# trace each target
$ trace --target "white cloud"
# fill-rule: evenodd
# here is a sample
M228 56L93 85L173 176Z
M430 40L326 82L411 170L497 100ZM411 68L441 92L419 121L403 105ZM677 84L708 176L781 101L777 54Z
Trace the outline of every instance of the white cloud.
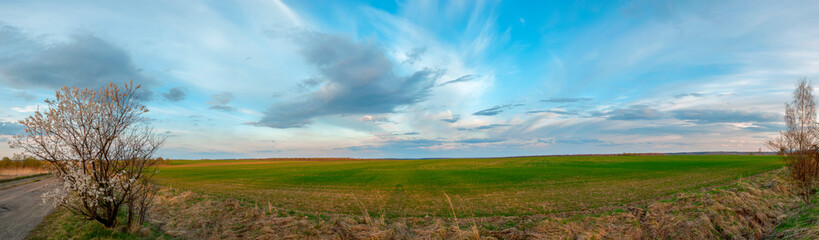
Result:
M31 113L36 111L40 108L39 107L38 105L28 105L30 106L18 107L12 107L11 110L21 113Z

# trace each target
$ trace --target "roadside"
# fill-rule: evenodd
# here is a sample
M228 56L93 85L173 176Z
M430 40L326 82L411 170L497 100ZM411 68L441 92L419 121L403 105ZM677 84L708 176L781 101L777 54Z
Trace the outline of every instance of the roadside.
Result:
M45 174L49 173L49 170L45 168L0 168L0 182L10 181L11 180L30 177L33 176Z
M42 194L52 189L51 184L56 182L55 179L45 175L32 177L14 180L0 184L0 239L6 239L10 240L23 239L27 236L29 232L42 222L43 218L53 211L53 207L49 204L42 203Z
M12 178L0 180L0 190L2 190L6 188L9 188L16 185L23 184L33 181L35 181L50 177L50 173L40 173L42 174L37 174Z

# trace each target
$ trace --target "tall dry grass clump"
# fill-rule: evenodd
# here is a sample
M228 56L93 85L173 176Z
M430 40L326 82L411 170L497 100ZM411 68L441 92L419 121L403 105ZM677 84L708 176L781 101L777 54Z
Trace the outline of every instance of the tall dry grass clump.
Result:
M785 121L788 128L784 131L780 131L780 136L771 140L767 141L767 145L771 148L779 152L786 164L791 177L794 181L797 193L804 202L809 202L816 190L817 183L819 183L819 128L817 121L816 109L812 86L805 78L799 81L793 95L793 101L789 104L785 104Z

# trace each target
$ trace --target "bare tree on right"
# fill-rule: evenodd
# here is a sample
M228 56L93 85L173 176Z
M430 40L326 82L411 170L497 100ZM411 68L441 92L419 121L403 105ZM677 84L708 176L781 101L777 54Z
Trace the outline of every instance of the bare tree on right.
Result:
M784 131L780 131L780 136L769 140L766 143L770 148L776 150L786 163L790 176L796 185L796 190L801 199L808 203L816 191L816 187L819 182L819 126L817 126L817 117L812 84L803 78L798 83L793 95L793 101L789 104L785 104L785 122L788 128Z

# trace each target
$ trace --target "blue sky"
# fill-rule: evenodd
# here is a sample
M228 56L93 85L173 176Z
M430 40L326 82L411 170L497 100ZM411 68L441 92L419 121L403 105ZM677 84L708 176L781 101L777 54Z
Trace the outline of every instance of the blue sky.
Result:
M132 79L142 84L152 126L169 138L159 155L177 158L309 157L317 156L418 158L423 157L475 157L556 154L757 150L783 126L783 107L799 77L819 78L819 4L813 1L324 1L70 1L8 0L0 2L0 134L4 141L21 129L15 122L26 117L64 84L91 88ZM0 154L10 155L16 151L0 143Z

